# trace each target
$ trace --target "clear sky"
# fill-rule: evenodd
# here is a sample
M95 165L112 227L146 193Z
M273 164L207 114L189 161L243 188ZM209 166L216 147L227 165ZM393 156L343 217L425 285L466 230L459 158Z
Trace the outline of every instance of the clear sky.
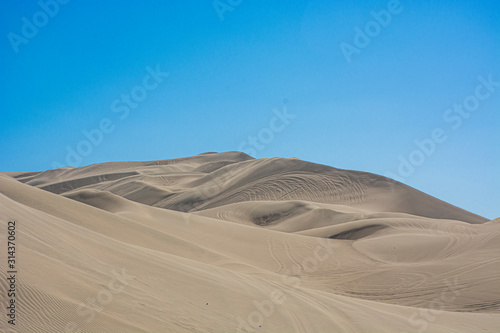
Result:
M212 0L144 1L42 0L38 1L2 1L0 5L0 61L2 72L0 79L0 171L23 171L44 170L69 164L79 166L108 161L169 159L212 151L242 150L257 157L294 157L335 167L389 175L424 192L488 218L500 217L500 5L498 1L357 1L347 0L325 1Z

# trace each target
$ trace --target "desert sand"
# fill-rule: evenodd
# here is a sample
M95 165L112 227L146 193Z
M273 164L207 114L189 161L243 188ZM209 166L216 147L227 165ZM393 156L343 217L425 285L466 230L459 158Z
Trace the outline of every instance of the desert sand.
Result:
M164 332L500 332L500 219L490 221L390 179L370 173L337 169L292 158L255 159L240 152L206 153L191 157L147 162L112 162L76 168L69 167L41 172L0 173L0 297L2 301L1 332ZM7 323L6 308L9 287L6 249L8 221L16 221L16 326Z

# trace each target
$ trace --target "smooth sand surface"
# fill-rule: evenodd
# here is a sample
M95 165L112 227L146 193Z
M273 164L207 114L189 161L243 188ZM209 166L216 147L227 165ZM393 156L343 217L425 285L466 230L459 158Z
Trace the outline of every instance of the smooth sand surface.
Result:
M6 310L1 311L0 331L14 328L18 332L500 332L500 219L490 221L385 177L362 172L342 170L294 159L254 159L241 152L199 154L193 157L149 162L117 162L39 172L0 173L0 297L5 310L8 289L6 244L8 220L17 222L17 316L15 328L7 324Z

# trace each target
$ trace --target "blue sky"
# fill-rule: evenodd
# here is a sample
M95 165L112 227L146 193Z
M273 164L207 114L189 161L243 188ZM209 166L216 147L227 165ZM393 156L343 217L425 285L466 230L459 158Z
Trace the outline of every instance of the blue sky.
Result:
M292 157L336 167L389 175L429 194L488 218L500 217L500 85L500 6L497 1L250 1L246 0L194 1L63 1L2 1L0 13L1 110L0 171L21 171L44 170L68 164L79 166L108 161L169 159L212 151L243 150L258 157Z

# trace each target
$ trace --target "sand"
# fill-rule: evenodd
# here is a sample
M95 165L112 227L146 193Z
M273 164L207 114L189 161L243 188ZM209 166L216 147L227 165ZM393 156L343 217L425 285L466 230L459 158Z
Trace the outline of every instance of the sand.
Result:
M117 162L36 172L0 173L0 296L2 304L0 331L29 332L487 332L499 332L500 325L500 220L488 220L385 177L363 172L343 170L294 159L256 159L239 152L202 154L180 159L143 162ZM5 307L8 301L7 260L7 223L14 220L16 224L16 326L8 325Z

